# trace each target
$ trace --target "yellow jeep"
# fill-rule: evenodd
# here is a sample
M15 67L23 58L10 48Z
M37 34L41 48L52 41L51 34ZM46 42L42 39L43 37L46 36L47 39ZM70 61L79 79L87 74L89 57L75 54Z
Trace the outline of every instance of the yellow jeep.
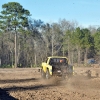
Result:
M65 78L67 76L68 77L73 75L73 73L74 67L68 64L68 60L67 57L54 56L52 57L48 57L45 63L44 61L42 64L41 74L42 78L46 79L44 78L48 79L52 76L59 76L63 78Z

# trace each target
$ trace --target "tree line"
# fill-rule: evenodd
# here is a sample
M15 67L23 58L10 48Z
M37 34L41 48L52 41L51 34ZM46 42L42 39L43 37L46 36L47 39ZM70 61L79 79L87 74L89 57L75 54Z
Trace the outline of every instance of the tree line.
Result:
M99 62L100 60L100 28L91 27L87 28L83 28L79 27L77 22L73 21L68 21L65 19L61 19L57 22L51 23L45 23L41 20L40 19L36 20L32 18L30 12L24 8L23 7L23 6L16 2L10 2L2 5L2 9L3 9L0 14L0 67L34 67L41 66L41 62L45 61L48 56L67 56L71 64L77 63L78 64L84 63L85 64L87 63L87 59L94 58Z

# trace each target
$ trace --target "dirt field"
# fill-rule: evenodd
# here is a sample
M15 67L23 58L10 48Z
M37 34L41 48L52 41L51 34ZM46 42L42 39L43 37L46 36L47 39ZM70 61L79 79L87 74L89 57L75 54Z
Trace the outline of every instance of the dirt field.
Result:
M55 79L53 78L49 80L45 80L41 79L40 72L39 73L37 69L27 69L29 68L23 69L19 69L15 68L17 69L0 69L0 100L100 100L100 77L99 72L100 74L100 68L75 68L75 73L74 77L73 77L68 80L64 81L60 81L59 79ZM90 76L92 77L87 77L87 74L88 70L95 70L96 73L98 73L98 77L94 75Z

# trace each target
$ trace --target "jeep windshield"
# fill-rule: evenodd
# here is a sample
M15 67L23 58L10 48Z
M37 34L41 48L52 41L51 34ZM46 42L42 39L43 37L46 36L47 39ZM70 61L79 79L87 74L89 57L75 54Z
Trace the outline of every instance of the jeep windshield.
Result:
M67 64L68 63L66 59L67 58L51 58L49 63L50 65L54 65Z

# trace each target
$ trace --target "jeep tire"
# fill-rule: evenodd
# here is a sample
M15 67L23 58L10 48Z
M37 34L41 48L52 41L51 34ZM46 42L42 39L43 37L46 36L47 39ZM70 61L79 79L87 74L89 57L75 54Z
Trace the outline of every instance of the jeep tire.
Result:
M46 79L50 79L51 76L48 69L47 68L46 75Z
M46 74L43 70L42 68L41 71L41 76L44 80L46 78Z

